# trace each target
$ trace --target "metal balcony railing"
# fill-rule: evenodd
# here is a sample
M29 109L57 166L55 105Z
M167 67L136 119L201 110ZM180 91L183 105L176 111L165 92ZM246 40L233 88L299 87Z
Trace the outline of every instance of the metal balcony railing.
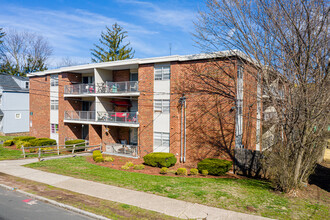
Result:
M107 144L106 147L106 153L109 153L115 155L121 155L131 157L138 157L138 147L137 145L133 145L115 144Z
M104 83L90 84L82 84L70 85L66 85L64 90L64 94L76 95L83 94L95 94L116 93L125 93L138 92L138 81L113 82L108 81Z
M67 120L87 121L95 121L95 111L65 111L64 119Z
M97 112L97 120L100 121L108 122L125 123L129 123L138 124L138 113L136 112Z
M65 111L64 119L67 120L83 121L104 122L126 123L133 124L138 124L138 113L136 112L111 112L103 111L97 112L97 118L95 118L95 111Z

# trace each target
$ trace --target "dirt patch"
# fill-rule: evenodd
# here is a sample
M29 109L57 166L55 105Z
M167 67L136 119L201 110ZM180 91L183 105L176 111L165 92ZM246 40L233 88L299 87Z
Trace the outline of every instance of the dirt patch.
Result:
M157 167L153 167L145 165L145 168L142 170L134 170L132 166L129 170L124 170L120 168L128 162L132 162L135 165L143 164L143 158L131 158L116 156L110 156L115 159L114 160L113 162L106 162L96 163L93 159L92 157L87 157L87 162L100 166L107 167L123 171L141 173L152 175L153 175L164 176L158 172L161 170ZM169 168L169 172L165 175L167 176L171 176L178 177L175 173L175 171L179 168L186 168L189 174L190 169L194 168L198 168L196 164L180 164L178 163L174 166ZM185 177L189 178L233 178L238 179L247 178L242 176L241 176L229 173L227 175L223 176L210 176L212 175L205 176L199 175L201 174L195 175L189 175ZM110 155L103 155L105 157Z
M127 205L109 201L100 199L93 197L85 195L72 192L67 190L61 189L44 184L24 179L11 176L6 174L0 173L0 183L7 185L20 190L32 193L66 204L91 212L111 218L122 219L176 219L169 216L164 215L154 212Z

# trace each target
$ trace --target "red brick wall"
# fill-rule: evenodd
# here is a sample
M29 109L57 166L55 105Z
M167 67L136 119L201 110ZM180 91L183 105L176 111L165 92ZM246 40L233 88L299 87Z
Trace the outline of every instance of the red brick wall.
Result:
M127 70L114 70L113 73L113 81L116 82L129 81L130 79L130 71L129 69Z
M139 128L138 135L139 155L142 157L147 154L153 151L153 105L154 71L154 64L145 64L139 66L138 75L139 73L139 85L140 95L138 99L138 103L139 115L138 117L140 126Z
M32 123L32 127L30 127L30 135L38 138L45 137L50 137L50 76L48 75L46 76L34 77L30 77L30 112L34 113L30 116L30 120Z
M91 125L90 123L89 128L89 145L97 145L101 144L102 140L102 126L100 125Z

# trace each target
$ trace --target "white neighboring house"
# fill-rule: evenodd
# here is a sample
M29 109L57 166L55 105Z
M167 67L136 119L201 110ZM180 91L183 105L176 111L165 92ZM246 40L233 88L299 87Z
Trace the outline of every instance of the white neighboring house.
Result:
M5 74L0 74L0 135L8 135L20 133L24 134L29 132L29 78L25 77L14 76Z

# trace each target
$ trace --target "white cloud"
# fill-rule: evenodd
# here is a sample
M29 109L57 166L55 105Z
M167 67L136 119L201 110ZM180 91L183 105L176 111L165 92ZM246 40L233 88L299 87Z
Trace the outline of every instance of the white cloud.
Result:
M138 5L143 8L135 10L134 14L143 18L150 22L154 22L166 26L172 27L176 27L186 32L190 32L193 28L193 21L195 18L195 13L190 10L179 8L181 9L169 9L161 7L150 2L147 2L135 0L128 0L124 1L119 1L127 4L134 4Z
M79 9L63 10L50 10L42 8L26 8L15 6L2 5L2 11L0 14L0 27L4 27L6 29L15 29L19 31L25 31L34 32L48 38L49 42L54 48L54 57L50 61L50 65L56 65L56 63L64 57L77 56L73 59L85 62L86 59L90 60L90 50L93 46L93 43L97 43L100 33L104 30L106 25L110 25L116 22L124 27L129 33L128 42L129 40L136 51L141 50L142 53L147 52L151 54L157 54L157 50L154 45L150 45L143 42L143 39L147 36L157 35L159 33L157 32L149 30L144 27L102 15Z

